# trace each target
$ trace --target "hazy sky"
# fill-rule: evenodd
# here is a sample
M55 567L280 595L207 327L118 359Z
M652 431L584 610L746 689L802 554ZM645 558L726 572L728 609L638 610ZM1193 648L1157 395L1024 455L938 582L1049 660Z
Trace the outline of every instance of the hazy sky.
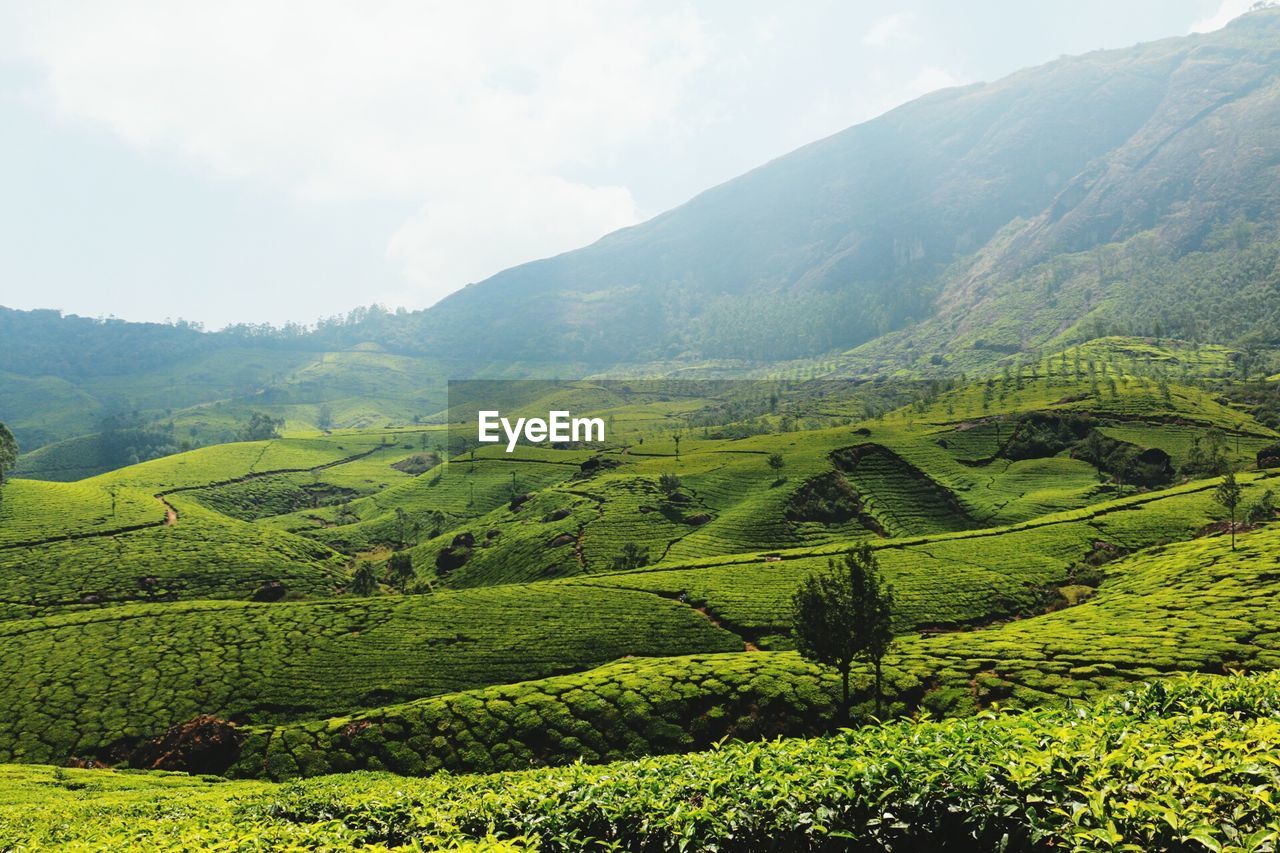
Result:
M508 266L583 245L609 231L643 220L753 166L938 87L994 78L1059 56L1216 28L1251 5L1251 0L1133 0L846 2L515 0L508 2L182 2L178 0L85 3L0 0L0 305L149 320L184 317L218 327L233 321L308 321L372 302L417 308Z

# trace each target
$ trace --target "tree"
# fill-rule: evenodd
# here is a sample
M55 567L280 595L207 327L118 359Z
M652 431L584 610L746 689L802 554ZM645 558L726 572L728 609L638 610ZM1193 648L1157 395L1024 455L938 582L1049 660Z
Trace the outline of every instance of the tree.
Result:
M1208 446L1208 456L1212 465L1216 466L1212 473L1217 474L1227 473L1228 468L1227 453L1227 442L1226 435L1216 427L1210 427L1205 434L1205 439Z
M408 543L409 521L407 512L401 507L396 507L394 511L398 532L398 540L401 548L406 547Z
M1275 496L1273 490L1267 489L1255 503L1251 505L1246 515L1246 520L1252 524L1269 521L1275 516Z
M678 475L667 473L663 473L659 478L658 484L661 491L669 497L679 491L682 485L682 480Z
M830 559L827 573L807 576L793 597L793 628L798 650L803 657L836 669L842 682L841 719L847 723L849 712L849 675L854 660L864 660L873 664L876 714L880 715L882 707L882 659L892 642L892 614L894 603L892 588L884 584L875 554L869 545L863 544L850 549L841 560Z
M5 424L0 423L0 487L5 483L7 473L16 465L19 453L18 444L12 433Z
M1236 513L1241 500L1242 490L1236 480L1234 472L1229 471L1224 477L1222 482L1213 493L1214 500L1228 510L1230 514L1231 549L1236 551Z
M275 418L261 412L253 412L249 420L240 431L240 439L246 441L267 440L281 437L279 431L284 425L284 420Z
M627 571L641 567L649 563L649 553L647 548L642 549L633 542L628 542L623 547L621 552L613 558L613 567L614 571Z
M407 590L410 584L416 580L416 574L413 567L412 555L407 552L401 552L392 555L388 564L388 582L402 592Z
M358 596L369 596L375 594L378 588L378 580L376 570L371 562L362 562L356 570L352 578L350 589L351 593Z
M771 453L767 459L767 463L770 469L776 473L781 472L785 465L785 461L781 454L777 453Z
M320 405L317 413L316 422L319 429L326 433L330 431L334 424L332 409L328 402Z

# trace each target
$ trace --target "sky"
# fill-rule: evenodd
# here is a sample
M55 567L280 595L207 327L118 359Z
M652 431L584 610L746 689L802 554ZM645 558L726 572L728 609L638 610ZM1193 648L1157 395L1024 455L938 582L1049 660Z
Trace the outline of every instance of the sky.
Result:
M416 310L509 266L583 246L611 231L642 221L769 160L938 88L993 79L1061 56L1216 29L1251 6L1252 0L919 0L903 2L716 0L478 0L474 2L105 0L85 3L0 0L0 306L150 321L187 319L216 329L233 322L310 322L373 303Z

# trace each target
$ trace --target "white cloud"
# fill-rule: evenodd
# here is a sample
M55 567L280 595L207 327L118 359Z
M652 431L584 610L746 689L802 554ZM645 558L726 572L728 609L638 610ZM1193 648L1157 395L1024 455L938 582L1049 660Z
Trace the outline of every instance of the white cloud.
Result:
M1222 0L1218 9L1214 14L1193 24L1189 31L1191 33L1205 33L1214 31L1222 28L1232 20L1250 10L1257 0Z
M906 96L904 100L909 100L936 90L960 85L966 81L946 69L935 66L924 66L915 75L906 89Z
M429 285L433 282L464 284L479 280L491 273L533 258L560 253L583 245L608 232L637 222L640 214L629 190L622 187L590 187L555 177L510 173L467 176L425 203L420 211L400 227L391 240L389 254L401 264L410 281L428 283L426 292L418 294L434 302L455 288ZM385 294L381 300L393 304L404 301L401 294ZM459 244L471 247L465 254L456 251Z
M43 72L44 97L66 119L95 123L140 148L177 154L214 175L268 184L310 203L385 200L422 204L422 210L388 239L388 253L411 277L414 304L427 304L456 287L510 265L583 243L640 217L628 190L573 180L616 149L670 120L685 95L688 78L706 62L709 42L699 19L676 0L663 12L642 4L558 0L535 3L512 0L467 4L389 0L367 3L126 0L74 8L36 3L17 15L9 47Z
M908 28L910 21L910 16L899 14L892 14L878 20L867 30L862 39L862 44L873 47L881 47L897 41L912 41L913 35Z

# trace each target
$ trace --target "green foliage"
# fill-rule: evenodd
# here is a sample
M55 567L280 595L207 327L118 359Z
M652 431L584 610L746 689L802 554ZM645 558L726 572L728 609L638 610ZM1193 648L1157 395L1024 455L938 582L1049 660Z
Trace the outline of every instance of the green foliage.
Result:
M1195 676L1139 686L1121 696L1089 705L943 721L906 721L810 740L732 743L694 755L644 758L602 767L580 765L529 772L407 779L374 772L335 775L282 785L170 774L0 766L0 826L7 841L21 849L188 849L205 847L299 849L653 850L660 849L774 850L1015 849L1264 850L1280 826L1270 794L1280 783L1271 745L1280 739L1280 680L1273 674L1247 677Z
M842 716L847 720L849 705L849 671L854 661L860 659L870 662L876 671L875 695L877 716L881 708L881 662L893 638L893 591L883 583L874 550L864 544L848 551L840 561L830 560L827 573L806 577L792 599L792 620L797 649L803 657L836 669L842 680Z
M708 748L726 738L752 739L825 732L836 703L833 679L793 655L724 654L625 660L582 673L446 695L326 720L252 728L232 774L241 777L267 776L276 779L364 769L383 769L411 776L434 772L491 772L570 763L576 760L602 763L657 752L681 752Z
M359 596L367 596L375 594L379 587L376 569L371 563L363 562L355 570L349 588L350 593Z
M284 420L280 418L274 418L266 413L254 411L250 416L248 420L242 428L239 436L241 440L250 441L268 440L280 437L279 432L284 425Z
M1228 510L1230 517L1230 528L1232 549L1235 550L1236 540L1236 513L1241 501L1242 491L1236 479L1234 472L1229 471L1225 476L1213 495L1215 501Z
M1256 502L1250 505L1245 515L1247 522L1251 524L1256 524L1272 520L1275 516L1276 508L1274 490L1266 489Z
M1042 366L987 382L939 385L902 410L868 423L822 419L797 432L693 430L684 420L706 403L685 398L609 410L622 435L637 432L626 449L522 448L509 456L491 448L413 473L400 463L419 453L432 430L374 430L226 445L165 457L69 486L16 480L10 523L26 537L0 549L0 628L10 661L0 678L0 759L55 760L127 747L199 712L221 714L243 724L247 736L236 773L281 778L353 770L506 770L703 748L721 738L816 734L843 705L852 721L907 714L967 715L996 703L1029 707L1086 698L1168 671L1280 666L1270 528L1247 534L1234 556L1218 537L1159 548L1213 528L1225 511L1211 497L1217 481L1201 480L1121 499L1069 445L1046 457L1060 421L1086 423L1096 445L1182 460L1213 426L1224 456L1238 466L1276 438L1264 427L1193 387L1149 379L1110 341L1088 351L1117 392L1091 396L1089 381ZM792 601L801 582L856 546L867 546L893 590L898 635L882 664L850 662L848 703L840 682L789 651ZM1240 472L1241 502L1261 501L1269 473ZM661 475L673 476L673 421L683 434L677 487L663 491ZM863 404L829 391L820 398L825 413ZM340 591L374 593L380 580L408 595L330 598ZM1045 446L1007 458L1019 423L1032 425L1018 442ZM796 476L777 480L772 454ZM253 597L269 603L185 600ZM987 417L978 418L984 388L990 388ZM177 511L171 525L157 493ZM820 521L814 507L840 511Z
M678 475L670 473L664 473L660 475L658 482L660 490L666 495L669 496L676 494L680 489L683 483L681 479Z
M642 548L631 542L624 544L621 551L613 560L613 571L626 572L644 566L650 562L648 549Z
M0 674L0 760L61 762L69 755L95 754L112 744L158 735L170 726L204 713L250 722L297 720L591 668L628 655L673 655L742 649L742 641L682 605L645 593L545 584L440 592L427 596L385 596L322 601L261 603L204 601L126 605L40 618L0 621L0 640L7 652Z
M1183 473L1201 477L1225 474L1230 467L1226 457L1226 441L1222 431L1215 429L1211 429L1205 434L1203 442L1198 437L1194 442L1183 467Z
M416 579L416 573L414 569L412 555L406 552L401 552L392 555L388 562L387 580L393 587L406 592Z

